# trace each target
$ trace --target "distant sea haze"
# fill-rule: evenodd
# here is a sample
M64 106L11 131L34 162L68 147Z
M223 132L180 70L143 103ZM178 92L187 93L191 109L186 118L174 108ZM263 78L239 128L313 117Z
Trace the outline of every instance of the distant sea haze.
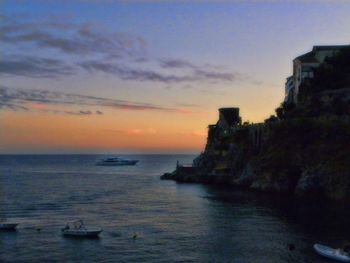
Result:
M14 232L0 232L0 262L248 262L252 263L271 262L328 262L314 253L312 247L313 243L319 242L335 247L348 240L350 235L348 224L350 212L346 207L289 199L258 193L248 193L202 185L184 184L159 180L159 175L174 169L177 161L190 164L195 155L135 155L127 157L141 161L136 166L114 167L95 166L96 161L106 156L96 155L0 155L0 217L19 223L18 230ZM98 226L103 229L99 239L80 240L64 238L59 230L68 222L76 219L83 219L87 225ZM288 250L288 244L295 244L295 251Z

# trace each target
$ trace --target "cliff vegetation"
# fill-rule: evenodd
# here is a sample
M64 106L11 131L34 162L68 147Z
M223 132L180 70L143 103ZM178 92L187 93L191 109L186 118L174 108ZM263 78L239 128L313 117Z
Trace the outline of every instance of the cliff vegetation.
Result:
M238 120L233 126L225 122L226 116L220 112L220 117L217 124L209 126L207 144L205 150L193 161L193 166L184 168L180 165L173 173L163 175L162 179L171 179L184 182L197 182L223 184L253 190L275 192L292 195L316 197L325 197L333 199L350 199L350 48L343 50L333 57L327 59L321 66L314 70L314 77L306 81L301 85L298 97L298 104L284 103L276 109L276 116L272 116L263 123L257 124L241 123L239 116L232 116Z

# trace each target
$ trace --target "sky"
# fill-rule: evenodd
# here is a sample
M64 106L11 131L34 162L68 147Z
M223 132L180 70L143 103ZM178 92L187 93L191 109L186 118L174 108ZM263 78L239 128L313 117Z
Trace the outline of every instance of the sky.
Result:
M350 44L350 1L257 1L115 1L111 0L61 1L12 1L2 0L0 6L0 154L15 153L199 153L205 145L208 125L217 122L219 107L239 107L243 121L260 122L269 117L283 100L285 79L292 74L292 59L311 50L313 45Z

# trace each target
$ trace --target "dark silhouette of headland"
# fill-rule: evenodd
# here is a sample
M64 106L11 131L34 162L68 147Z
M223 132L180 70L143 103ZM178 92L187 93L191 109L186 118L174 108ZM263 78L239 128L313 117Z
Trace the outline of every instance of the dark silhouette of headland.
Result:
M272 192L305 197L324 197L335 200L350 199L350 45L342 46L314 46L312 51L293 59L293 75L287 78L285 89L285 99L276 110L276 115L271 116L262 123L253 124L242 121L239 115L239 108L219 108L219 118L216 124L208 125L208 133L206 146L203 152L194 160L191 166L178 164L174 172L165 174L160 178L174 180L180 182L190 182L227 185L244 189Z

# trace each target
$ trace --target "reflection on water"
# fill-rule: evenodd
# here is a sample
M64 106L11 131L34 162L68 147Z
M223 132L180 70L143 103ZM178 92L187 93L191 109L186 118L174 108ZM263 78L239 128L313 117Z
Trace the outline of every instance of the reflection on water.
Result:
M86 155L72 155L70 156L0 156L0 212L2 217L6 217L20 223L17 232L0 232L0 262L38 262L59 261L84 262L329 262L314 253L311 245L316 242L339 246L350 238L349 207L344 204L337 205L323 202L293 200L283 197L258 193L239 192L231 190L192 184L177 184L173 182L159 180L159 175L173 169L177 161L190 162L193 156L185 155L143 155L131 157L141 160L136 167L103 167L93 165L102 156ZM87 224L101 226L104 230L99 239L87 240L68 239L61 236L60 229L66 222L81 217ZM295 244L295 250L288 250L288 244ZM136 232L137 238L132 239Z

